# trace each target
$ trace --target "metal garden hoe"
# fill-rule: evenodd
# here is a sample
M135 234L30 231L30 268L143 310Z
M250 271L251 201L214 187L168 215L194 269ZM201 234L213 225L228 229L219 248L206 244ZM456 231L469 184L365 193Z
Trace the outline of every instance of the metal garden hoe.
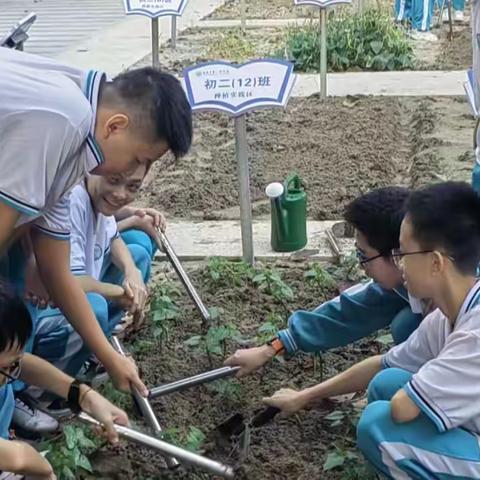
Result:
M166 235L157 227L157 235L155 239L158 248L164 251L175 270L190 297L194 303L202 318L202 326L208 328L211 319L209 311L208 311L190 280L186 272L180 262Z
M146 422L150 426L156 437L152 437L131 429L121 426L115 426L118 433L126 439L153 449L161 453L165 460L169 469L175 469L182 463L187 463L217 475L227 478L234 478L234 472L232 468L202 456L172 445L160 439L163 433L157 418L148 399L142 396L140 392L135 388L133 388L132 395ZM126 356L126 354L120 341L116 336L112 336L111 340L114 347L120 354ZM96 421L87 415L83 413L78 417L81 421L95 425L100 425ZM175 390L171 390L170 392L179 390L178 388ZM203 383L203 382L192 383L194 384ZM236 372L239 368L233 369ZM217 375L215 378L222 378Z

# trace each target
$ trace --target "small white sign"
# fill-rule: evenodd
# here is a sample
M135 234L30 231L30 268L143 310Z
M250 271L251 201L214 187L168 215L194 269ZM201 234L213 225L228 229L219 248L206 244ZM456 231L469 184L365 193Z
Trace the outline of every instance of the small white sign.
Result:
M162 16L173 15L178 16L182 15L188 0L124 0L124 6L127 15L136 14L147 16L151 18L156 18Z
M237 116L254 109L273 106L285 106L290 96L296 77L293 73L293 64L282 60L261 59L253 61L240 65L236 65L221 61L204 63L184 69L184 83L188 98L193 110L215 110L225 112Z
M351 4L353 0L294 0L294 4L297 6L314 6L322 8L325 8L339 4Z

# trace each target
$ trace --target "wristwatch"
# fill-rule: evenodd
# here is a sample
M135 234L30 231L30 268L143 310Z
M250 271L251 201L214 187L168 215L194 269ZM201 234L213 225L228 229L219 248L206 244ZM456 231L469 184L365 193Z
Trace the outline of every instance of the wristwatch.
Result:
M76 414L80 413L81 409L80 402L80 388L82 384L78 380L74 380L71 384L69 390L67 399L67 403L70 409Z
M277 354L281 353L284 349L283 343L281 341L278 337L274 337L274 338L268 341L267 344L272 347L275 351L275 354Z

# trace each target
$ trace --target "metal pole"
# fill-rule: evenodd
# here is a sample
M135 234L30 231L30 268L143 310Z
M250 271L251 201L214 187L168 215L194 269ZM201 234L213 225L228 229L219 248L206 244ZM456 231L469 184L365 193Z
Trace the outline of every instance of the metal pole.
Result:
M153 399L162 396L187 389L194 386L231 376L240 370L240 367L223 367L218 369L206 372L190 377L166 384L161 385L150 390L149 398Z
M173 15L171 21L171 48L174 49L176 48L177 27L177 16L175 15Z
M241 20L241 27L243 32L245 32L246 26L246 9L245 0L241 0L240 2Z
M159 452L166 457L178 457L184 463L189 464L215 475L230 479L234 479L234 471L231 467L189 451L176 446L156 438L130 428L119 425L115 425L115 429L119 435L121 437L143 446L150 448ZM98 427L102 424L84 412L82 412L78 415L78 419L83 423Z
M154 68L159 68L160 65L159 60L159 26L158 17L152 19L151 25L152 43L152 64Z
M321 99L326 99L327 93L327 38L326 34L327 20L327 13L326 8L320 8L320 40L321 44L320 53L320 89Z
M452 2L451 0L447 0L448 13L449 19L449 29L448 40L451 41L453 40L453 27L452 6Z
M187 292L191 298L206 324L209 324L211 319L210 314L208 310L203 303L196 290L180 262L174 250L165 234L161 230L157 228L157 233L158 235L155 240L159 249L164 250L166 254L183 284Z
M161 437L163 433L161 427L149 402L136 388L132 387L132 394L145 420L152 429L155 434ZM126 356L121 343L116 336L112 336L111 340L114 347L121 355ZM173 469L179 467L179 463L174 457L168 456L165 460L169 469Z
M236 155L239 173L239 192L240 206L241 226L242 244L243 260L252 266L254 260L253 241L252 218L249 179L249 172L248 149L246 130L246 119L245 115L235 116L236 151Z

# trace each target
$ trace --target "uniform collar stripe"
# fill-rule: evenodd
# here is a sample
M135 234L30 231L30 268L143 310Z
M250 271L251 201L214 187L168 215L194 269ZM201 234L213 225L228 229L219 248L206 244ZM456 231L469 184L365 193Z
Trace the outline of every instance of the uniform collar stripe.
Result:
M91 105L93 114L92 124L91 125L89 134L86 141L88 146L87 153L91 159L89 171L93 170L96 167L104 162L103 155L99 146L94 137L95 131L96 114L98 98L98 95L100 84L105 77L103 73L93 70L87 72L84 90L84 94Z

